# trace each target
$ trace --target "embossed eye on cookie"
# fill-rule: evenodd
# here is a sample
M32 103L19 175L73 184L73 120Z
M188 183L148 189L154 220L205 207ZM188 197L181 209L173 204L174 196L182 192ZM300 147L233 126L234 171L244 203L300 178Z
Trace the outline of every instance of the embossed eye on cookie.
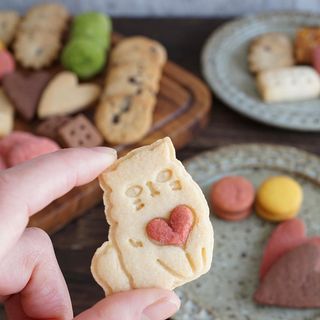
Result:
M105 242L96 252L92 261L91 270L95 279L104 290L106 295L116 292L136 288L146 288L155 287L173 289L197 278L208 271L211 265L213 245L213 232L211 223L209 219L209 208L201 190L175 156L175 151L170 138L165 138L150 145L133 150L118 160L100 176L100 184L104 191L104 200L107 220L110 225L109 234L109 241Z
M255 192L252 183L243 177L239 176L229 176L221 179L216 182L212 185L211 192L211 197L213 210L216 215L222 219L230 221L236 221L244 219L249 216L252 211L254 202Z

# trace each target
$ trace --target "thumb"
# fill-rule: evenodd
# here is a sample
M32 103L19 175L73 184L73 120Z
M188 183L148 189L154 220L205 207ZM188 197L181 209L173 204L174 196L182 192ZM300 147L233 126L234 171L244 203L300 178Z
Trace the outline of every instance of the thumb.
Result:
M105 298L89 309L77 316L74 320L155 320L165 320L174 314L180 308L180 300L174 292L162 289L137 289L130 291L114 294Z

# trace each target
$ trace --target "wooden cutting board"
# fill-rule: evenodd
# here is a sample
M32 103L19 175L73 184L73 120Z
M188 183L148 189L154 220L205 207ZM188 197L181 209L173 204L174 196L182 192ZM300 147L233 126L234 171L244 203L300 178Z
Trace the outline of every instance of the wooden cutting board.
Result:
M168 61L164 68L160 85L160 89L154 115L153 125L148 135L138 143L133 145L124 145L114 146L118 151L118 155L120 156L137 147L151 143L158 139L169 136L177 149L181 148L187 144L200 129L206 125L211 105L211 95L207 86L198 78L176 64L172 62ZM64 196L58 199L45 208L30 219L29 226L34 226L39 227L50 233L52 233L62 228L72 220L82 215L90 208L102 201L102 192L98 184L97 179L87 185L75 188ZM20 129L33 130L36 123L26 125L18 120L16 127ZM122 37L116 34L113 38L113 42L117 42ZM98 83L102 83L103 75L94 80ZM89 117L92 110L87 113Z

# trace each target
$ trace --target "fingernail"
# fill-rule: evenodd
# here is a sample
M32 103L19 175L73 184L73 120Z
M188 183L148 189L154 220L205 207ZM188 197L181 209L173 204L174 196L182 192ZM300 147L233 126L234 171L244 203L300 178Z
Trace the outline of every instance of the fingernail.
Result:
M100 152L101 153L115 155L113 156L117 157L117 151L115 149L107 147L93 147L95 148L90 148L94 151Z
M170 317L177 312L180 306L180 302L178 298L173 296L173 297L161 299L151 305L150 305L143 311L142 318L141 320L164 320Z

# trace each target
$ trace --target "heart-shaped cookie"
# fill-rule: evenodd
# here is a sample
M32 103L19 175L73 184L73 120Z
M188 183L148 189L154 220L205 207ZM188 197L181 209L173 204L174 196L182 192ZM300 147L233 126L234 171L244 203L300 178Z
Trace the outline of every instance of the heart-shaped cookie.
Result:
M30 120L34 117L37 106L41 95L43 91L50 79L52 75L48 72L42 71L25 74L18 71L7 75L2 79L3 88L8 97L9 97L18 113L26 120Z
M39 118L45 118L53 116L66 115L74 113L79 111L90 105L92 103L99 97L101 91L99 86L95 84L79 84L76 75L71 72L64 71L57 74L50 82L44 91L39 104L38 113Z
M193 214L190 208L184 205L179 205L172 210L168 221L162 218L156 218L150 221L147 225L146 230L148 235L151 240L153 240L162 245L174 245L183 246L185 243L191 230L193 222Z
M319 241L309 241L290 251L277 260L264 277L259 287L254 296L255 301L260 304L271 305L294 308L316 308L320 307L320 245Z

